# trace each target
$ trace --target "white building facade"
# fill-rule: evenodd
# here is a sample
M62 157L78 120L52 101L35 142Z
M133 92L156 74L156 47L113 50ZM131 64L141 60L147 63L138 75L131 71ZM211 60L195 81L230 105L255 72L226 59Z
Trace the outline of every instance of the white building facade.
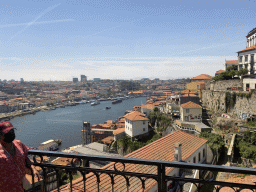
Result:
M133 137L134 137L148 133L148 120L143 113L136 111L134 111L124 116L125 118L125 132L128 136Z
M250 31L246 37L247 37L247 44L246 49L244 49L240 51L236 52L238 53L238 70L242 69L248 69L248 74L255 74L256 67L255 64L256 58L255 60L256 52L256 28L254 28L254 29Z

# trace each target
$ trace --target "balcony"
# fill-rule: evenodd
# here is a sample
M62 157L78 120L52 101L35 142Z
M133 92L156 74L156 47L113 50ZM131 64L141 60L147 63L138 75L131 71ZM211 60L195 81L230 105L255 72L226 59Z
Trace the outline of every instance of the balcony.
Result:
M229 173L234 173L250 175L256 175L256 169L233 167L228 167L204 164L198 164L181 162L155 161L153 160L126 158L118 158L88 155L61 153L63 152L50 152L34 150L29 150L29 157L33 158L33 164L42 168L41 174L43 179L41 184L39 185L35 183L35 179L32 179L33 183L32 187L29 191L51 191L54 187L54 191L138 191L148 191L149 186L153 187L155 191L159 191L164 192L168 191L172 192L177 191L188 191L184 188L195 189L191 191L226 191L228 188L234 191L248 191L242 189L247 189L250 191L256 191L256 185L224 181L217 181L212 173L218 172ZM43 156L52 158L63 157L72 159L70 166L52 164L43 162ZM101 169L88 167L91 162L112 162L112 168ZM61 186L61 171L65 171L68 175L69 179L69 183L65 186ZM141 170L130 171L128 166L132 164L139 167L145 167L145 172L141 172ZM72 181L72 172L79 172L82 177L77 182ZM167 175L166 173L168 169L176 170L176 175ZM126 187L121 190L117 188L121 177L123 178L121 184ZM187 177L188 173L195 174L193 173L198 172L198 177ZM92 182L89 182L94 179L94 190L91 190ZM139 188L134 189L135 181ZM103 179L103 175L108 178L108 181ZM154 171L147 171L150 169ZM102 189L106 186L104 190Z

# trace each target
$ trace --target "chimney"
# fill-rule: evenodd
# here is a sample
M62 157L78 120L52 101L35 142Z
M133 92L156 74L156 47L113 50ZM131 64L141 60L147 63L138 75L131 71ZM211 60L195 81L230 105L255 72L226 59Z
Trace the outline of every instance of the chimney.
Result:
M174 157L175 161L181 161L182 160L182 156L181 149L182 144L178 143L175 143L174 152L175 150Z

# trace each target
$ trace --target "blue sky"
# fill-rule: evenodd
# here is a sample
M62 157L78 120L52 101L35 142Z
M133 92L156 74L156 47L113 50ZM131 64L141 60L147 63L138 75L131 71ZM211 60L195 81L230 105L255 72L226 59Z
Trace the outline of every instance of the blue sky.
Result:
M256 9L256 2L247 0L162 0L157 1L147 0L24 0L2 0L0 16L0 58L1 74L0 79L13 79L18 80L22 77L25 81L34 80L70 80L74 77L79 77L82 73L90 79L97 78L108 79L138 79L146 77L151 78L170 79L184 77L192 77L202 73L213 75L218 69L223 69L225 60L237 59L237 51L246 48L246 34L255 27Z

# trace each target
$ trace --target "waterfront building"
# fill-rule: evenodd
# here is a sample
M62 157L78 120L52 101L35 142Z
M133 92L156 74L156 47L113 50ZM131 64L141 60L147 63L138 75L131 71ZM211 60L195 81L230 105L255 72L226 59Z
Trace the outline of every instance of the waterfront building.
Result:
M92 80L96 81L100 81L102 79L98 78L95 78Z
M248 69L248 74L255 74L256 67L255 65L256 47L256 28L254 28L246 35L247 41L246 48L242 50L237 52L238 54L238 70L243 69Z
M134 112L129 113L124 116L125 120L125 133L132 138L135 137L142 136L148 133L148 125L149 119L145 117L146 116L142 113L137 111L132 111Z
M81 75L81 82L87 82L87 76L83 75Z
M73 83L77 83L78 82L78 78L73 78Z

